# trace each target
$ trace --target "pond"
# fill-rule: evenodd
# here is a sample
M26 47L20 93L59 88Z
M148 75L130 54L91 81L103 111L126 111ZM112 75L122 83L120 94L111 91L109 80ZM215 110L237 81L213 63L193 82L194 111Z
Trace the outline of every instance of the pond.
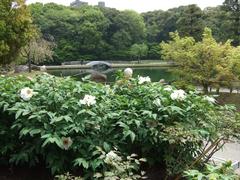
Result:
M157 82L161 79L165 79L168 82L172 81L175 79L173 74L169 71L169 67L149 67L145 68L133 68L134 75L132 76L137 77L138 75L141 76L149 76L153 82ZM96 71L89 69L66 69L62 70L52 70L47 72L49 73L56 76L71 76L79 80L84 77L92 73L96 72ZM100 73L107 75L107 81L110 82L114 82L116 77L116 72L119 70L123 70L125 69L114 68L103 71Z

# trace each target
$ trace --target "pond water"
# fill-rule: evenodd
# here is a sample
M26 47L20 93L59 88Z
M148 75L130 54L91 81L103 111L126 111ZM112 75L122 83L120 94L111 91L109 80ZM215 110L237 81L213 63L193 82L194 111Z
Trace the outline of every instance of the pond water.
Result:
M152 68L146 67L148 68L133 68L134 75L132 76L137 77L138 75L141 76L149 76L153 82L156 82L160 80L161 79L165 79L165 81L169 82L174 80L175 79L173 74L169 71L169 66L168 68L164 67L155 67L157 68L151 67ZM56 76L71 76L79 80L84 77L92 73L96 72L96 71L89 69L66 69L62 70L52 70L47 72L49 73ZM99 72L106 75L107 75L107 80L108 82L112 82L115 81L116 76L116 72L119 70L123 70L125 68L121 69L116 68L112 69L109 69L105 71Z

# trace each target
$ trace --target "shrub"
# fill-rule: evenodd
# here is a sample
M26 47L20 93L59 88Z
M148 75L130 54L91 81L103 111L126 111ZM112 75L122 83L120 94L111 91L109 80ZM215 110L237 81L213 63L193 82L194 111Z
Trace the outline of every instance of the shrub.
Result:
M125 156L135 153L145 158L150 165L160 163L166 166L169 174L177 174L204 161L208 161L212 154L228 140L234 137L239 139L239 132L240 124L239 119L235 112L234 108L227 106L219 106L212 98L200 95L196 92L191 91L187 93L170 86L164 86L159 83L153 83L142 80L147 78L141 78L141 82L134 78L127 80L121 79L111 86L89 82L80 82L69 78L58 78L44 73L32 79L23 76L11 77L0 77L0 113L2 110L0 129L2 146L0 146L1 162L19 165L23 164L34 165L43 161L53 174L57 173L72 172L80 168L83 175L90 178L97 172L102 172L107 165L102 158L102 154L97 147L101 147L107 154L115 147ZM34 92L28 91L26 87L30 88Z
M101 178L112 180L118 179L125 180L129 180L146 179L145 172L141 170L141 176L140 174L136 174L136 171L139 170L139 169L141 162L145 162L145 159L141 158L142 159L137 159L137 155L135 154L125 157L121 156L120 152L112 151L106 154L99 146L98 149L102 154L102 158L107 166L104 168L103 172L97 172L92 176L96 179L103 179ZM65 173L67 174L55 176L57 180L81 180L84 178L72 176L71 174L67 173Z
M236 174L235 174L233 169L231 166L231 162L226 162L221 165L216 166L208 164L206 164L204 169L201 173L199 170L189 170L185 172L185 177L190 180L206 180L210 179L215 180L239 180L240 177Z

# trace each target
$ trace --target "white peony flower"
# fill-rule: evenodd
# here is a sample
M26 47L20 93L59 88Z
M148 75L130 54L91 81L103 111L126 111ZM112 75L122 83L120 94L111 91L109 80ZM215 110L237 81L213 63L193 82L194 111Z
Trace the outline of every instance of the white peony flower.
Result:
M139 82L137 83L142 84L146 82L151 82L151 80L149 76L145 77L139 76L138 79Z
M133 73L133 70L130 68L126 68L124 71L124 77L128 79L132 77Z
M121 161L121 157L120 157L113 151L109 151L111 152L107 153L104 161L108 164L110 164L115 161Z
M186 94L185 91L184 91L180 89L181 90L174 90L172 94L170 96L172 100L178 100L182 101L186 98Z
M83 99L81 100L80 101L81 104L89 106L96 104L96 97L94 96L89 95L85 95Z
M215 98L207 96L205 96L204 99L205 100L209 102L210 103L216 103L216 102Z
M28 101L32 98L32 96L36 94L37 93L33 92L33 90L27 87L25 88L23 88L20 93L20 96L23 100Z
M73 143L70 137L62 137L62 140L63 148L66 150L70 149L69 148L72 144Z
M163 89L166 91L173 91L172 87L171 86L167 86Z
M161 100L158 98L154 100L153 103L154 104L158 107L162 106L161 105Z

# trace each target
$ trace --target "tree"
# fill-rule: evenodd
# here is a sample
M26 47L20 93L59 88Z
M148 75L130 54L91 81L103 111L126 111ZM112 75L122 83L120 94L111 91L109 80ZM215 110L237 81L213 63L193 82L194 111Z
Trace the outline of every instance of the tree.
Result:
M183 36L191 36L195 38L196 40L200 40L201 39L201 35L204 27L203 24L203 18L202 20L203 15L202 11L198 6L193 4L193 5L186 6L182 12L180 17L177 22L177 29L180 35Z
M15 0L17 1L9 0L2 0L4 1L0 1L0 7L1 11L0 12L0 64L5 65L9 64L17 58L19 54L21 48L27 44L35 35L35 28L32 23L31 16L26 5L24 0Z
M37 64L50 60L52 60L54 52L53 51L53 47L54 49L55 45L53 42L45 40L46 39L41 38L37 38L32 40L21 50L21 56L27 60L29 68L29 72L31 72L31 64L33 63Z
M232 22L231 27L232 27L231 29L233 33L232 40L233 38L233 45L238 46L236 45L240 45L240 0L225 0L223 4L223 9L228 12L230 13L230 21Z
M103 38L103 34L108 26L108 22L104 15L98 7L87 6L83 6L78 8L72 8L52 3L46 4L45 5L38 3L31 5L31 10L33 15L34 23L36 23L44 36L47 35L52 35L56 41L57 47L55 50L56 55L56 59L60 62L64 61L68 61L88 59L96 59L104 53L103 49L105 49L106 44Z
M147 44L146 46L143 42L143 44L136 44L132 45L130 51L132 56L138 60L139 63L141 59L141 58L147 55L148 51L148 49Z
M176 24L176 23L178 20L180 15L183 8L181 7L177 8L170 9L166 11L162 11L160 10L151 12L143 13L142 15L144 18L147 29L147 39L148 43L158 43L164 40L169 40L169 32L173 32L177 29Z
M79 51L83 54L93 54L97 56L101 56L100 55L103 51L105 44L104 40L103 39L103 33L108 26L108 22L106 18L99 8L95 7L88 6L84 6L78 9L77 9L79 14L77 23L79 23L75 25L75 32L76 36L75 37L77 41L78 39L79 45Z
M230 14L222 9L220 6L216 6L218 7L209 7L204 9L203 12L204 26L209 28L212 29L214 38L218 41L220 41L224 42L231 38L232 37L231 28L231 22L229 19Z
M239 46L235 48L234 48L231 54L230 52L228 55L228 59L229 58L231 63L229 64L229 68L232 73L233 71L233 73L237 79L240 79L240 46Z
M119 50L126 50L130 48L132 44L137 43L141 43L145 40L146 34L146 30L143 18L139 14L134 11L127 10L125 11L120 12L119 16L118 16L115 18L116 30L113 34L111 40L112 38L112 43L115 48Z
M235 47L231 46L231 41L227 41L226 43L217 43L215 39L212 37L212 33L209 28L205 28L201 42L197 42L193 37L185 37L181 38L177 32L171 34L172 40L167 43L161 43L162 53L164 59L174 61L178 66L174 71L179 75L182 80L193 83L198 85L201 84L204 90L206 94L210 85L217 82L220 86L222 81L229 82L237 79L237 77L232 69L232 59L236 59L240 54Z
M159 43L152 43L148 44L148 58L153 59L159 60L161 57L161 51Z

